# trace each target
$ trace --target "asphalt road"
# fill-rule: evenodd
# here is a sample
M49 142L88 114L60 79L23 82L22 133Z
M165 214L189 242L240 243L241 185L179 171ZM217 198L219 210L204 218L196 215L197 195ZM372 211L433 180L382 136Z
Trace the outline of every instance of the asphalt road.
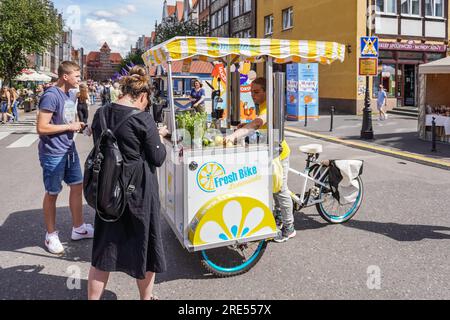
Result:
M344 225L327 225L312 207L295 215L296 237L283 244L270 243L262 259L249 273L235 278L216 279L202 269L197 255L189 253L183 249L167 224L163 221L164 244L169 268L167 272L156 277L155 293L162 299L197 300L212 299L450 299L450 172L378 154L289 134L288 141L292 149L291 166L302 171L305 157L297 150L300 145L308 143L320 143L324 145L323 158L363 159L365 163L364 174L365 197L362 207L353 220ZM52 256L43 249L45 233L41 206L43 194L42 176L37 153L37 143L33 137L23 138L33 133L25 129L17 132L0 127L0 188L1 192L0 227L0 299L85 299L87 294L87 281L92 241L70 242L71 219L68 207L68 188L64 189L58 202L57 225L61 232L60 237L66 247L66 254L62 257ZM134 280L123 274L113 273L104 299L138 299L138 294ZM75 140L83 162L91 147L91 140L79 134ZM289 186L298 192L301 180L291 175ZM93 210L85 206L86 222L93 222ZM76 281L79 274L81 281Z

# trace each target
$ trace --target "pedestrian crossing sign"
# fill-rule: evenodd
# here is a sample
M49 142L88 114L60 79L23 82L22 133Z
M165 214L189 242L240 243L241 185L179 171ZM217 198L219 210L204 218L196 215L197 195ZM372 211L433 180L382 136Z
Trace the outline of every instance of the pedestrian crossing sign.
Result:
M377 58L379 54L379 41L378 37L361 37L361 57L364 58Z

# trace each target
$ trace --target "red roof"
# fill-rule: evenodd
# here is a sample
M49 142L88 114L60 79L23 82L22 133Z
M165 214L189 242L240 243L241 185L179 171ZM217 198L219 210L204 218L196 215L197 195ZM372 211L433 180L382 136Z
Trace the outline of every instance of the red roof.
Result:
M190 68L189 73L194 74L206 74L211 75L213 71L214 67L213 66L210 62L198 61L193 61L190 66ZM183 61L174 61L172 64L172 72L175 73L182 73ZM154 66L150 68L150 75L154 77L156 70L156 66ZM164 62L163 66L166 71L167 69L167 64L165 63Z
M91 52L87 55L86 60L86 64L89 64L93 62L99 62L100 60L100 52ZM110 61L114 64L120 64L123 59L120 53L111 53L110 56Z
M96 61L100 60L100 52L90 52L87 56L86 60L87 62L88 63L92 61Z
M116 64L120 64L122 61L123 60L121 54L119 53L111 53L110 58L111 62Z

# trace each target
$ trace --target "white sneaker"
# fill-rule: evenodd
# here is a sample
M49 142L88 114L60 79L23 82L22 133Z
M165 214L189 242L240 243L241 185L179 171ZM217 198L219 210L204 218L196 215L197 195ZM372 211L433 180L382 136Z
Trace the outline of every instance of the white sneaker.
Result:
M75 241L81 240L84 239L90 239L94 237L94 229L92 225L90 224L84 224L78 228L72 228L72 234L71 239Z
M45 245L50 253L58 255L62 255L64 252L64 248L59 240L58 231L57 231L50 234L46 233L45 244Z

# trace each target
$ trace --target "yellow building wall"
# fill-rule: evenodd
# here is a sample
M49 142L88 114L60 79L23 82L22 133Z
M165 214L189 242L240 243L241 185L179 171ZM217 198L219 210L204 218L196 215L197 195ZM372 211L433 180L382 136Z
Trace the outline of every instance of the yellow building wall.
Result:
M350 46L351 53L346 52L346 60L342 63L336 62L331 65L320 65L319 72L321 107L323 111L334 105L339 109L345 109L349 112L356 113L358 81L357 73L358 69L358 51L360 31L365 32L364 6L357 5L367 2L364 0L284 0L257 0L257 36L263 38L265 33L264 18L272 13L274 17L274 31L271 37L275 39L285 39L329 41L334 41ZM294 24L293 29L282 31L282 10L293 6ZM357 18L359 12L362 12L362 19Z

